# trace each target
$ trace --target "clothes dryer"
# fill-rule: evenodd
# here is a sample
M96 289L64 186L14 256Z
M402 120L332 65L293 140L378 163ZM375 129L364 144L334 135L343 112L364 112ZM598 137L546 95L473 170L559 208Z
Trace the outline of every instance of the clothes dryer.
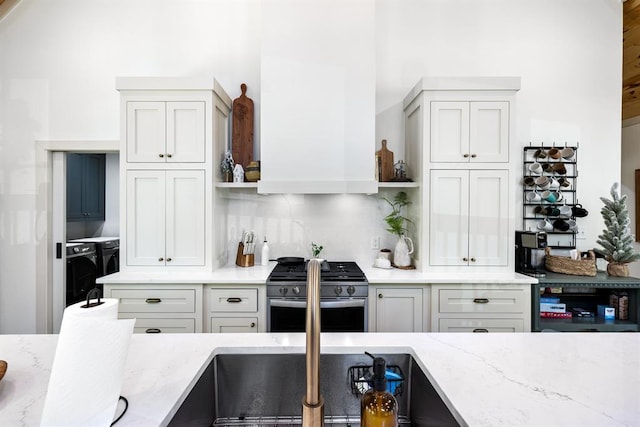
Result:
M114 273L119 271L119 237L89 237L87 238L76 239L69 241L75 243L95 243L98 257L98 277Z
M98 258L95 243L67 243L66 248L67 275L66 286L66 298L65 305L68 306L81 301L85 300L89 291L96 287L96 279L98 276Z

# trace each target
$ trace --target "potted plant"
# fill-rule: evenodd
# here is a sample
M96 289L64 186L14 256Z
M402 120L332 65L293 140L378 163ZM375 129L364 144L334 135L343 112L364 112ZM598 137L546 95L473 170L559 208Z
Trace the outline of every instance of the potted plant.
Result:
M398 236L398 241L395 247L393 260L396 267L409 267L411 264L410 254L412 254L414 249L412 240L405 235L408 233L407 224L413 222L403 215L403 211L411 202L406 192L401 191L396 194L392 200L382 197L391 207L392 211L384 218L387 225L387 231Z
M627 195L620 196L618 192L618 183L614 183L610 192L612 199L601 197L604 207L600 210L606 227L601 235L598 236L597 243L603 247L595 251L603 255L608 262L607 269L607 273L612 276L627 277L629 274L628 263L635 261L640 259L640 254L634 251L634 237L629 230L630 219L626 203Z
M312 242L311 245L311 249L313 258L319 258L322 250L323 250L323 246L314 242Z

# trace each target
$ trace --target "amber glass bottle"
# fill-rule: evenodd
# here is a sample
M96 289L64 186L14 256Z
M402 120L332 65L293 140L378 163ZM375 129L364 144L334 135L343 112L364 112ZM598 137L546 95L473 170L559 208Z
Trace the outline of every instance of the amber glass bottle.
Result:
M398 427L398 407L397 402L394 396L386 390L387 382L385 375L386 369L386 363L383 358L375 357L373 364L374 375L373 380L373 388L368 390L363 396L361 402L361 427Z

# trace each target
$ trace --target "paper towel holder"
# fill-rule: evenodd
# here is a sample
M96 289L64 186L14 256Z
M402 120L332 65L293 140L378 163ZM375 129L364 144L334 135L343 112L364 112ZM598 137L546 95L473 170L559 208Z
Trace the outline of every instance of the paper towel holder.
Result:
M85 305L79 306L82 308L90 308L98 306L105 303L99 299L101 298L101 297L99 288L96 287L89 291L87 295L87 300ZM97 302L90 302L91 296L95 294L96 296Z

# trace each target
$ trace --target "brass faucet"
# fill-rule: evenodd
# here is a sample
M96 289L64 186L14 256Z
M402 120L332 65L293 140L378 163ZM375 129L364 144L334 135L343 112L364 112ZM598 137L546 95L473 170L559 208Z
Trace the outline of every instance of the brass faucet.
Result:
M321 300L320 285L321 261L317 259L312 259L308 261L307 292L306 329L306 394L302 400L302 425L305 427L313 427L324 426L324 401L320 393L319 368L320 358L320 298Z

